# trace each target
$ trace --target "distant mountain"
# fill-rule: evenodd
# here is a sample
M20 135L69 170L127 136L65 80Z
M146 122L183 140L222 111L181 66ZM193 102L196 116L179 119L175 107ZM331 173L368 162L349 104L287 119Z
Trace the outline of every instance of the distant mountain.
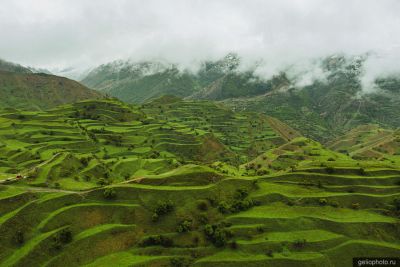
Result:
M49 75L53 74L52 72L47 69L42 68L30 67L26 67L33 73L38 73L51 74Z
M156 98L163 95L173 95L183 97L187 96L200 88L194 76L187 72L181 72L174 65L161 62L143 62L135 63L128 61L116 61L111 63L103 65L91 71L81 82L87 86L103 92L106 92L125 101L135 103L142 103L152 98Z
M69 103L87 99L92 99L103 98L102 94L86 87L75 81L66 78L45 74L25 73L22 68L20 72L0 71L0 108L8 107L26 109L31 109L38 110L46 108L54 107L61 104Z
M6 71L20 73L38 73L53 74L48 70L43 68L39 68L27 66L23 66L19 64L7 61L0 59L0 71Z
M0 59L0 71L7 71L21 73L32 73L34 72L30 69L19 64L14 63L10 62Z
M129 61L117 61L97 67L87 75L81 82L91 88L106 92L124 101L135 103L142 103L154 98L164 95L172 95L194 100L199 99L220 101L234 110L246 110L264 113L278 118L293 126L308 137L322 141L344 134L348 130L363 124L376 123L386 127L393 128L400 127L400 109L396 108L400 105L400 80L395 77L376 80L377 91L367 93L363 91L360 80L363 74L363 65L367 55L350 57L341 55L336 55L318 60L318 66L321 72L321 77L315 77L305 84L298 82L313 73L312 69L303 68L301 73L294 75L289 68L284 72L278 73L271 78L263 77L257 74L257 67L245 69L241 65L240 56L233 54L229 54L225 57L216 61L207 61L202 64L197 72L183 71L181 66L160 62L144 62L136 63Z
M362 89L360 78L363 70L362 66L363 60L359 58L332 57L323 61L322 67L327 76L323 79L314 81L309 85L302 87L298 87L293 83L285 90L277 90L261 96L244 98L226 99L222 102L236 110L244 110L261 112L279 118L309 137L322 141L342 134L351 129L363 124L374 123L385 127L394 128L400 127L400 92L400 80L395 78L384 78L376 81L377 90L367 93Z
M194 99L202 99L221 100L227 98L249 96L263 94L271 89L271 83L263 80L254 75L252 71L241 72L237 69L240 64L240 60L238 56L234 54L229 54L220 60L214 61L207 61L202 64L198 72L194 73L190 71L184 70L178 66L170 63L160 62L145 62L117 61L97 67L88 74L81 82L89 87L97 90L104 91L124 101L135 103L142 103L154 98L164 95L172 95Z
M64 77L78 81L79 81L85 78L92 69L91 68L81 67L69 67L65 68L55 68L51 69L51 73L55 75Z
M97 89L101 91L106 92L125 101L135 103L143 103L150 99L159 97L163 95L173 95L181 97L189 95L194 91L198 90L199 86L191 73L179 71L174 65L157 62L143 62L139 63L121 62L113 62L113 63L101 66L91 72L82 82L89 87Z
M186 98L193 99L222 100L236 98L258 96L274 91L274 90L285 89L290 83L285 74L282 74L275 76L270 80L265 81L250 72L239 73L233 72L225 74L221 77L197 92Z

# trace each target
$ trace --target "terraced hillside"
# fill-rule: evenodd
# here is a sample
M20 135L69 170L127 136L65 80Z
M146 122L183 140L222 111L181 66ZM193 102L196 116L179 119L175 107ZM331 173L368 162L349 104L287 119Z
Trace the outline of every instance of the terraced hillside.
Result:
M236 112L214 103L205 101L184 101L175 97L162 97L140 106L128 105L114 99L90 100L64 105L47 111L33 112L4 109L0 116L0 266L290 266L351 266L352 258L364 256L397 256L400 252L400 170L397 163L397 155L392 154L393 162L354 157L330 149L313 140L303 137L296 131L274 118L254 113Z
M349 131L347 134L329 142L327 145L334 150L350 154L353 158L374 159L384 161L388 161L388 160L396 162L398 158L396 156L400 155L400 134L399 130L384 129L376 125L363 125Z
M2 214L0 218L1 247L0 258L3 266L231 266L242 264L249 266L351 266L353 256L395 256L400 252L398 211L400 171L391 169L368 169L361 175L358 169L348 168L337 169L328 174L324 168L298 170L294 172L272 176L244 177L224 177L218 181L193 179L198 173L190 179L180 179L178 184L173 172L163 176L149 176L140 180L134 179L102 188L78 192L16 185L2 186L0 190ZM187 169L185 175L191 175Z
M368 68L368 59L371 55L334 55L322 58L312 63L313 67L291 65L279 72L266 74L264 68L269 68L261 62L244 63L240 56L232 53L218 60L202 62L197 71L184 70L186 67L164 62L143 62L117 61L97 67L81 82L91 88L105 92L124 101L132 103L142 103L166 94L182 97L186 99L219 101L233 110L240 111L251 111L275 117L310 138L322 142L327 142L346 133L356 127L368 124L377 124L385 128L399 128L400 81L395 74L377 78L372 86L375 90L367 90L363 84L365 68ZM316 78L311 79L317 71L322 73Z
M4 177L14 177L19 173L27 178L27 184L73 189L80 188L89 188L115 181L123 181L133 176L140 176L146 174L159 174L189 163L194 164L211 164L217 161L235 170L242 164L266 150L283 144L287 141L271 125L266 117L250 113L236 113L209 102L188 102L172 97L163 97L143 106L127 105L115 100L84 101L43 112L25 112L5 109L0 116L0 150L2 154L0 171Z

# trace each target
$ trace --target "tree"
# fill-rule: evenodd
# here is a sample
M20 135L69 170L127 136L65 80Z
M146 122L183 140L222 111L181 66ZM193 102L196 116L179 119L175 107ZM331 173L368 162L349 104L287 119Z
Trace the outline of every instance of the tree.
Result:
M59 234L59 240L63 243L68 243L72 241L72 232L68 229L63 229Z
M218 225L214 225L207 224L204 228L204 232L208 240L209 240L217 247L222 247L226 245L228 238L228 233L222 226Z
M103 195L105 199L115 199L116 197L116 192L114 188L107 188L103 191Z
M53 237L53 248L58 249L56 250L61 249L62 246L72 241L72 231L71 233L70 229L67 228L62 230L54 236Z
M326 173L331 174L333 174L335 170L333 167L326 167L325 169Z
M186 220L185 220L179 224L177 230L179 233L188 232L191 230L192 225L192 221Z
M164 247L170 247L173 245L173 241L171 238L161 235L157 235L155 236L149 236L144 238L139 244L139 245L143 247L160 245Z
M169 201L159 201L157 205L154 210L154 212L152 216L152 221L156 222L161 217L159 216L164 215L174 210L174 204L172 201L168 200Z
M397 198L393 200L393 204L395 208L396 211L400 211L400 198Z
M25 241L23 232L19 230L15 233L14 238L14 240L17 245L22 245L24 242Z

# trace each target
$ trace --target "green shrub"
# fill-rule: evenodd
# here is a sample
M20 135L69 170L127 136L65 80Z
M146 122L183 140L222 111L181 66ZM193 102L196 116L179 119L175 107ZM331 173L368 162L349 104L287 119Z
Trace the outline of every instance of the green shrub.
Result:
M117 198L116 197L116 192L114 188L106 188L103 192L103 196L104 198L109 200Z
M321 198L320 200L319 198L319 203L321 206L325 206L328 202L325 198Z
M139 244L139 245L143 247L152 246L157 246L170 247L173 245L173 241L171 238L161 235L156 235L154 236L150 236L143 238Z
M336 201L332 201L328 204L331 206L336 208L339 207L339 203Z
M293 247L297 249L301 249L305 247L306 245L306 239L297 239L299 240L295 240L293 244Z
M97 182L97 184L101 186L108 185L109 183L106 179L102 178L100 178Z
M185 220L179 224L177 230L179 233L188 232L191 230L192 225L192 221L186 220Z
M295 204L296 203L292 200L288 200L286 204L289 206L294 206Z
M153 222L157 222L159 218L159 215L157 213L153 213L152 216L152 220Z
M58 235L59 240L63 243L68 243L72 241L72 232L68 229L63 229L63 231L62 229Z
M258 183L258 180L253 180L252 183L252 187L255 189L259 189L260 187Z
M259 169L261 170L257 170L256 174L259 176L270 174L268 173L270 172L264 169Z
M223 213L224 214L229 213L230 209L230 205L226 202L225 201L221 201L218 205L218 208L219 212Z
M22 231L18 230L14 235L14 239L13 237L14 242L18 245L22 245L25 241L24 234Z
M396 211L400 211L400 198L397 198L393 200L393 204Z
M187 260L188 259L175 257L170 259L170 266L173 267L185 267L190 266L190 262Z
M72 232L68 229L64 229L60 231L60 232L53 236L53 243L52 245L54 249L61 249L62 246L72 241Z
M353 188L351 188L346 191L349 193L355 193L355 189Z
M207 239L213 243L216 247L222 247L226 245L228 239L231 234L221 226L219 225L214 225L207 224L204 228L204 232Z
M197 216L197 220L202 224L206 224L210 221L209 220L206 213L202 213Z
M230 208L230 211L234 213L235 212L245 211L246 210L254 206L255 204L255 203L252 199L248 198L242 200L238 200L234 201Z
M169 201L159 201L157 205L154 209L154 212L152 216L152 220L155 222L156 220L157 222L160 217L160 216L164 215L174 210L174 205L172 201L168 200Z
M248 191L245 189L237 189L234 195L235 200L236 199L241 199L239 200L246 198L248 195Z
M331 174L333 174L335 171L336 170L332 167L330 166L325 168L326 173Z
M238 245L236 241L233 241L229 243L229 247L232 249L236 250L238 247Z
M200 211L204 211L208 210L208 205L207 201L203 200L199 200L201 201L198 201L197 205L197 209L202 210Z

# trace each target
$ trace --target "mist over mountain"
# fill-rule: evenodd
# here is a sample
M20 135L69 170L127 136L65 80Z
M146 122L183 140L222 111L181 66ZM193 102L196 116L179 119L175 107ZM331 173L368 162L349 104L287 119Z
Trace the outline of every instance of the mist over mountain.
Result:
M400 128L400 111L394 107L400 105L399 82L395 74L385 73L372 80L367 69L371 59L375 60L376 54L353 55L338 54L318 59L287 65L271 76L264 76L267 62L257 61L250 64L242 59L238 54L231 53L218 60L201 62L195 69L188 69L176 64L158 61L136 62L131 60L117 61L102 65L92 70L81 82L87 86L107 93L124 101L135 103L143 103L164 95L172 95L188 99L198 99L220 101L234 110L249 110L274 116L288 123L310 137L319 140L329 139L357 126L367 123L377 123L387 127Z
M70 103L87 99L94 99L103 98L102 94L90 89L75 81L66 78L53 75L46 69L39 69L30 67L26 67L16 63L0 60L0 108L13 108L27 110L39 110L46 109L63 104Z
M135 266L171 267L256 267L263 266L298 267L321 266L338 267L355 265L398 266L400 249L400 0L168 0L2 0L0 8L0 79L0 266L94 267Z
M319 0L297 1L284 0L276 2L252 0L246 2L223 0L206 2L175 0L167 4L162 1L152 0L144 2L119 0L111 2L104 0L97 1L98 7L93 11L92 2L87 0L72 2L62 0L53 2L43 0L36 2L6 1L0 6L2 39L7 41L0 44L1 56L12 62L18 62L23 65L54 70L64 70L70 68L83 70L92 68L117 59L125 60L129 58L134 62L149 61L166 61L190 69L197 68L200 63L208 60L216 61L232 51L241 56L244 65L251 65L256 61L262 60L265 64L262 69L263 77L270 77L291 64L305 64L309 60L317 60L334 54L361 55L365 53L377 54L366 64L367 74L366 83L383 74L400 70L398 65L400 38L400 30L397 11L400 7L400 3L394 0L374 1L351 1L339 0L328 4ZM21 14L17 20L13 14Z
M32 70L19 64L10 62L0 59L0 71L6 71L22 73L32 73Z

